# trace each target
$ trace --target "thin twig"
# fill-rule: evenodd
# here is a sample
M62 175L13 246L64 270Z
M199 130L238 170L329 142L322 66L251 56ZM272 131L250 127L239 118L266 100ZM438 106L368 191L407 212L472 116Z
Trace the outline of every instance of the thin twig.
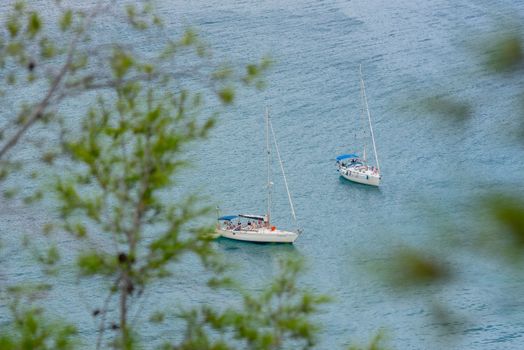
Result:
M3 146L0 150L0 160L13 147L17 144L20 139L34 123L42 117L45 110L49 105L53 96L69 70L75 53L77 45L82 36L85 32L101 9L101 2L99 2L95 8L87 18L84 26L84 30L78 31L71 41L67 52L66 61L51 83L51 85L43 99L38 103L29 116L28 120L22 126Z
M110 289L110 291L104 302L101 312L101 318L100 322L99 333L97 338L96 349L99 350L101 345L102 338L105 331L105 323L106 315L108 311L108 306L112 296L113 296L113 293ZM119 279L115 280L115 285L117 285L119 281Z

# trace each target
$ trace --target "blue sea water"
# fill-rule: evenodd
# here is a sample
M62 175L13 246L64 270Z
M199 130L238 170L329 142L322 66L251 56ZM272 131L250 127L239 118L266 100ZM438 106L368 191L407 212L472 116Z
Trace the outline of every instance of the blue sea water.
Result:
M294 251L306 259L308 269L300 283L316 292L330 294L335 300L316 318L323 328L318 349L340 349L353 342L366 343L379 328L385 330L389 344L396 349L520 349L524 332L524 278L515 271L500 273L501 267L489 259L455 249L436 233L468 219L472 197L503 187L522 194L524 179L523 148L514 131L522 120L520 106L524 84L520 75L495 75L487 73L481 49L486 40L506 31L523 34L517 23L524 17L524 3L511 1L323 1L301 0L279 1L196 1L180 2L162 1L158 5L168 28L175 32L192 25L211 46L215 56L239 67L268 54L274 60L265 91L241 90L234 106L222 111L217 126L208 140L188 152L196 165L181 176L180 185L209 198L209 204L218 204L223 214L264 213L266 205L265 137L263 116L266 105L270 109L299 223L304 232L293 246L258 245L219 240L215 246L237 269L235 275L246 288L256 291L276 272L279 257ZM426 247L451 259L451 267L459 270L451 284L401 295L368 269L370 264L387 263L393 250L406 246ZM367 187L340 179L333 164L336 155L353 151L353 137L360 108L358 66L362 64L383 178L380 188ZM160 283L144 298L136 312L144 315L158 307L209 303L225 305L231 302L227 293L214 293L202 286L198 276L204 274L195 262L187 258L171 280ZM84 282L75 283L73 273L60 276L48 306L63 317L83 320L80 330L87 344L95 337L90 311L101 292ZM471 117L461 120L430 114L419 101L426 96L447 94L472 106ZM273 221L280 229L293 227L283 182L274 163ZM14 259L3 258L3 279L21 281L38 278L31 261L20 258L9 245L2 254L14 254ZM7 204L0 217L4 230L27 231L47 214L26 210L21 214ZM157 341L160 337L139 317L146 344ZM159 339L177 339L177 333L167 326ZM444 307L453 318L448 324L437 316ZM74 242L65 239L58 242L63 250L74 246ZM211 103L204 112L217 108ZM149 43L137 40L146 49Z

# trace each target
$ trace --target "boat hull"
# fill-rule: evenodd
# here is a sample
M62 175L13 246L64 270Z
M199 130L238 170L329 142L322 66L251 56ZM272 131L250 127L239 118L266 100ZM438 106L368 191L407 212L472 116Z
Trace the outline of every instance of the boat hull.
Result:
M298 233L280 230L273 230L263 229L244 231L246 230L222 230L220 229L216 232L222 237L234 240L254 242L263 243L293 243L298 237Z
M339 170L340 175L346 179L355 182L372 186L380 186L380 175L376 174L368 174L346 168L341 167Z

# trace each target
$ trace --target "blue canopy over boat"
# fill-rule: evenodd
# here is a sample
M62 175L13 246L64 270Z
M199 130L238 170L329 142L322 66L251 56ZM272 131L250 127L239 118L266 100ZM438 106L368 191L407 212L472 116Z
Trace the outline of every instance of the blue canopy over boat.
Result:
M337 161L340 161L345 159L354 158L358 158L360 157L356 154L344 154L342 155L341 155L337 157L336 158Z
M239 216L234 215L230 215L228 216L223 216L218 218L217 220L231 221L232 220L238 217Z

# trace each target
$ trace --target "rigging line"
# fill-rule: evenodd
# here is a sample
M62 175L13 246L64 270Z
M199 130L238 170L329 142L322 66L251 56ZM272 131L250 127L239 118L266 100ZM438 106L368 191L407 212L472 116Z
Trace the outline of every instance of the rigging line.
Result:
M285 173L282 160L280 154L274 130L271 121L268 120L270 129L272 134L275 147L277 155L280 165L282 172L287 193L289 202L290 204L292 215L296 225L298 226L295 212L294 207L289 189L286 176Z
M269 118L269 109L270 108L266 107L266 141L267 163L267 188L268 192L267 213L267 226L270 227L270 222L271 202L271 158L269 138L269 127L270 123Z
M372 140L377 168L380 173L380 168L377 153L376 147L373 130L371 122L371 118L368 105L366 93L365 88L365 84L362 75L361 64L359 68L360 70L360 77L363 90L363 94L367 113Z

